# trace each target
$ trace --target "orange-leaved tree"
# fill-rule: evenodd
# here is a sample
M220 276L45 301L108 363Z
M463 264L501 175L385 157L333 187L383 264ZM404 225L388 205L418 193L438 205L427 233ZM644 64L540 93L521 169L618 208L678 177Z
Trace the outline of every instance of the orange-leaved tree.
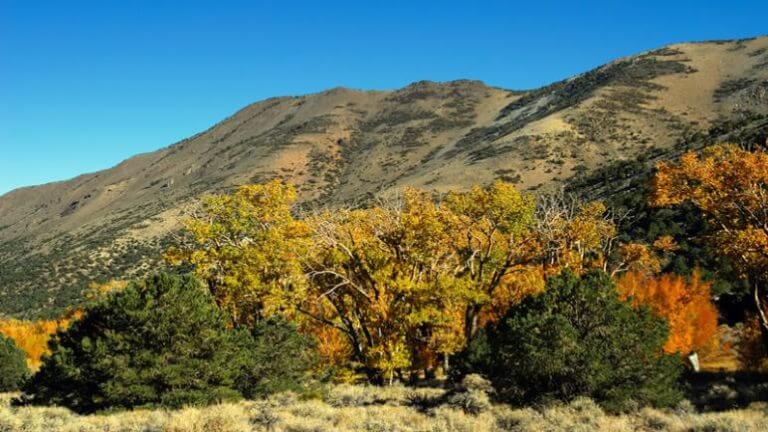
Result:
M683 155L678 162L664 162L659 164L652 185L653 189L650 204L657 206L671 206L689 202L699 209L712 228L712 232L705 238L708 242L730 260L741 275L752 286L752 297L763 328L768 334L768 318L765 304L768 299L768 192L768 154L762 150L750 151L731 145L724 144L707 148L700 154L690 152Z
M0 334L13 340L17 346L25 352L27 363L31 370L36 371L40 366L42 357L49 353L48 346L48 342L53 334L57 332L58 329L67 327L73 318L77 318L77 313L73 314L68 314L60 319L31 321L10 319L6 320L0 320Z
M656 276L638 271L631 271L622 275L617 282L617 287L622 298L631 302L635 305L644 305L650 307L655 314L664 318L669 324L669 336L664 348L667 353L679 353L685 355L706 347L717 331L717 310L710 297L710 283L703 281L696 270L690 278L672 274Z

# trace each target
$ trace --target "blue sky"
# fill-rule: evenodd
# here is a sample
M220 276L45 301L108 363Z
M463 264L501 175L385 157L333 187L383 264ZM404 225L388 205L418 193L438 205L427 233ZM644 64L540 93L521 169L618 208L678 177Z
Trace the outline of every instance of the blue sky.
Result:
M368 89L392 89L419 80L480 79L491 85L515 89L533 88L584 71L615 58L675 42L748 37L768 33L768 1L612 1L575 2L455 1L423 2L412 1L288 2L228 1L58 1L0 0L0 194L21 186L66 179L85 172L107 168L132 155L160 148L207 128L247 104L271 96L304 94L338 86Z

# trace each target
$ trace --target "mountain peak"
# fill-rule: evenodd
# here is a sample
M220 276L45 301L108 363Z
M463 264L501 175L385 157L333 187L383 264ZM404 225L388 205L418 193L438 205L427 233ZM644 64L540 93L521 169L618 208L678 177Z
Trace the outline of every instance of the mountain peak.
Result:
M249 105L207 130L159 151L134 157L115 167L62 182L17 190L0 197L0 301L6 314L38 314L74 303L78 289L93 280L144 274L155 264L152 259L177 227L180 210L202 194L228 190L237 185L279 178L297 185L302 202L333 206L356 202L409 185L444 191L502 179L527 190L555 187L565 180L619 161L660 154L675 154L680 145L740 128L740 140L751 125L768 123L768 38L676 44L620 59L582 74L532 91L507 91L474 80L420 81L392 91L368 91L339 87L305 96L271 98Z

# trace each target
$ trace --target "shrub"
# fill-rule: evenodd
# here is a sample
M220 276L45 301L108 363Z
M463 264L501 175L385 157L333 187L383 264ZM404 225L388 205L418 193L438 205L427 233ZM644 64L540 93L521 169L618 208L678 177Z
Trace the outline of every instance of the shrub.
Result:
M284 391L302 391L309 376L309 372L316 363L316 356L311 338L297 332L295 325L279 318L270 318L259 322L252 327L248 346L246 348L249 354L245 366L245 376L239 387L244 396L251 398Z
M490 400L488 394L479 390L470 390L463 392L458 392L450 395L447 399L447 405L452 408L462 410L468 414L476 415L488 410L491 406Z
M241 375L246 353L243 347L251 343L247 332L228 330L227 321L208 292L192 277L157 275L140 282L134 282L124 290L112 293L105 298L86 307L82 317L67 329L55 335L50 345L51 354L44 358L41 369L22 389L25 394L21 401L36 404L53 404L66 406L77 412L89 412L112 408L127 408L156 405L171 407L187 405L205 405L238 398L240 394L234 387Z
M679 358L664 354L662 348L667 338L667 326L644 307L635 309L620 299L611 279L603 272L594 272L578 277L567 271L560 276L550 278L544 293L528 297L512 308L497 325L490 327L473 341L462 355L463 369L480 372L490 378L500 398L515 403L537 403L555 399L569 401L579 396L592 397L609 410L624 410L635 403L666 406L677 402L681 396L676 384L681 369Z
M452 408L461 410L468 414L476 415L488 410L491 406L489 394L493 392L492 384L482 376L477 374L468 374L458 383L452 391L445 395L444 400L447 405Z
M16 391L29 374L29 370L27 366L25 353L21 349L17 347L13 340L0 335L0 392Z
M493 391L492 383L479 374L469 374L464 376L460 383L458 383L457 388L460 391L471 391L475 390L487 393L492 393Z

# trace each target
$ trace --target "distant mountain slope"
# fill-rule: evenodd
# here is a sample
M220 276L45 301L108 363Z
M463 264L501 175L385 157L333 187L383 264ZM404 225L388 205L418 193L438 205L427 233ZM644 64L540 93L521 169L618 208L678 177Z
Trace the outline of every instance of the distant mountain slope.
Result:
M530 190L549 187L618 162L647 154L671 154L678 145L709 136L718 128L764 132L768 113L768 37L752 39L674 45L616 61L580 75L534 91L518 92L489 87L477 81L419 82L395 91L361 91L339 88L308 96L272 98L249 106L206 131L157 152L137 156L110 169L58 183L20 189L0 197L0 313L30 316L54 312L77 301L83 287L92 281L141 274L151 269L169 236L178 227L178 209L205 192L226 190L235 185L279 178L298 184L302 201L325 205L353 203L410 185L443 191L504 178Z

